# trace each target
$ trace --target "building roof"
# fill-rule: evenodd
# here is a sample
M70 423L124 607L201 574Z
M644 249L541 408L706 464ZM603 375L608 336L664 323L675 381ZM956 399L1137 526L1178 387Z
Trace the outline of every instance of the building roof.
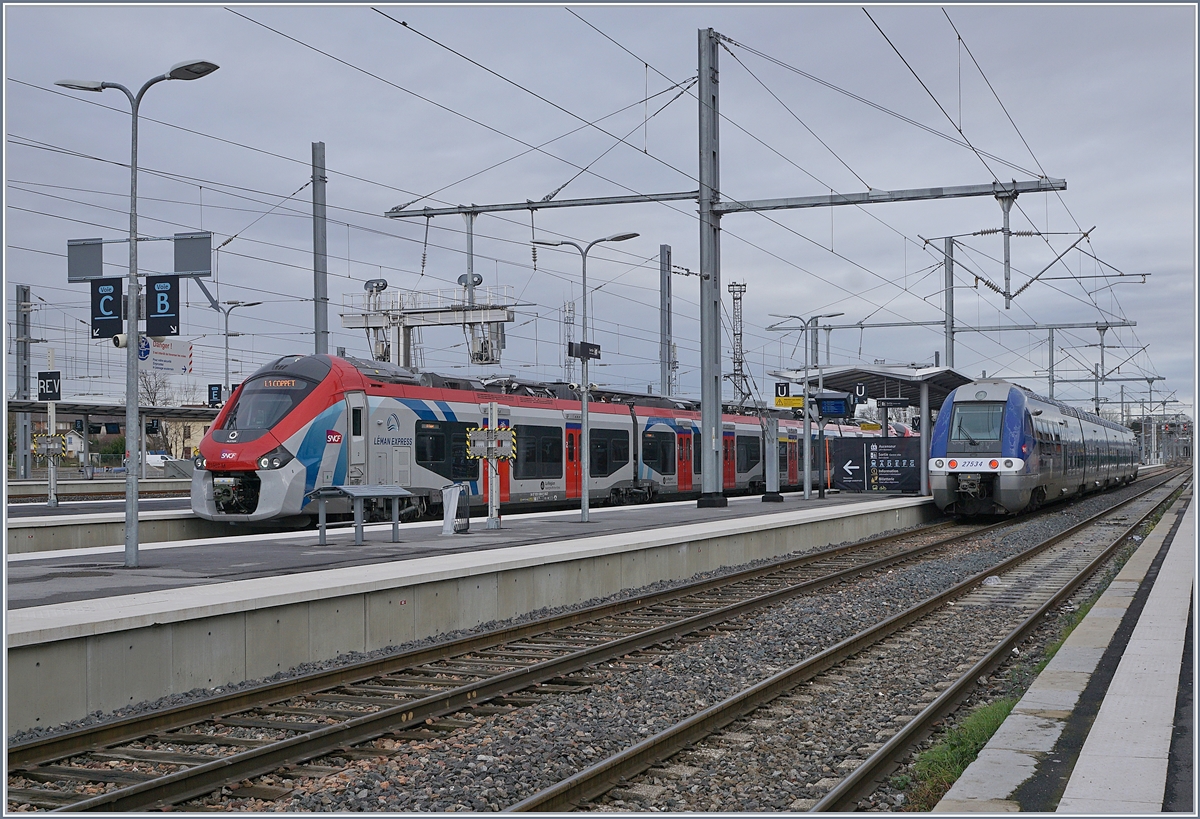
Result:
M220 409L200 406L178 407L164 407L140 406L139 413L147 419L203 421L214 421ZM56 413L60 416L78 416L87 415L93 418L102 418L125 419L126 408L125 404L94 404L71 401L56 402ZM7 403L8 414L25 412L40 415L46 414L46 403L37 401L9 399Z
M967 383L972 383L973 379L948 367L933 367L917 369L876 365L871 367L855 366L822 368L824 390L854 393L855 385L863 382L866 386L868 399L889 398L905 398L911 406L920 406L920 384L928 383L931 409L938 409L952 390ZM804 370L784 370L770 373L775 377L799 384L804 382ZM809 383L814 389L818 383L819 377L816 369L810 369L808 376Z

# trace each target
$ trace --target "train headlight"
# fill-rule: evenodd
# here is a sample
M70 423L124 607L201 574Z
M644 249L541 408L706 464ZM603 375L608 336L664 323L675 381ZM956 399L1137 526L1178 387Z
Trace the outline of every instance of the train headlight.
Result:
M939 469L943 468L944 464L944 460L939 459L935 461L935 467Z
M999 466L999 461L994 459L989 461L989 467L992 469L997 469Z
M206 470L206 459L201 455L196 455L193 459L194 468L200 470Z
M270 452L260 457L257 462L258 469L269 470L277 469L285 465L294 458L284 447L280 446Z
M1004 462L1004 466L1007 468L1012 468L1013 466L1013 461L1010 459L1006 459Z
M952 469L957 468L958 464L959 463L955 460L953 459L949 461L949 467Z

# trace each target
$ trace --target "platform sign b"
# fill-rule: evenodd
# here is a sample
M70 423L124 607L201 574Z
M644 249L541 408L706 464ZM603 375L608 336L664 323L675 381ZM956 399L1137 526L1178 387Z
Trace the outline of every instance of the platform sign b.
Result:
M148 276L146 280L146 334L150 336L179 336L179 276L167 275L169 276Z

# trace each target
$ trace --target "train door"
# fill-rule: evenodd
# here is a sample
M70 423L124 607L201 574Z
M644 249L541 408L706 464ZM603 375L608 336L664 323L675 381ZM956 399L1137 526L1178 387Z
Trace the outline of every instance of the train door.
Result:
M565 440L564 444L566 493L567 498L580 498L582 485L582 433L580 424L567 421L565 431Z
M410 448L402 447L393 447L391 462L391 485L408 487L411 483L411 466L410 462L411 452Z
M723 426L723 488L732 489L736 487L736 435L734 425L728 424Z
M786 484L792 486L799 485L799 440L789 437L787 444L787 459Z
M366 397L363 392L347 392L345 396L347 405L348 429L349 435L347 473L347 484L366 484L367 456L366 430L367 426L367 406Z
M379 447L373 451L373 459L367 482L373 485L390 485L392 466L392 453L388 448Z
M677 456L678 460L677 477L677 489L681 492L687 492L692 490L692 477L693 473L692 464L693 447L692 442L693 431L690 425L685 426L679 425L677 433Z

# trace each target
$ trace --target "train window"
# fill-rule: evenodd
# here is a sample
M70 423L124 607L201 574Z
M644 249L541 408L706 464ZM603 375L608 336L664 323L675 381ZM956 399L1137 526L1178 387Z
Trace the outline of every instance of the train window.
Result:
M516 428L517 434L517 450L513 473L513 477L517 479L529 479L538 477L537 456L537 438L526 434L527 427L519 424Z
M736 436L736 472L744 473L754 469L760 462L761 458L760 439L754 436Z
M787 441L780 441L778 444L778 453L779 473L781 477L781 483L785 480L788 473L788 468Z
M363 408L355 407L352 410L352 424L351 435L354 437L362 437L362 430Z
M479 469L478 463L468 458L468 437L465 431L455 432L451 437L451 480L457 481L464 480L477 480Z
M591 442L589 472L591 477L606 477L613 474L629 462L629 432L624 430L614 430L594 429L589 431Z
M316 384L302 379L270 375L249 379L243 386L233 407L228 411L222 430L265 430L271 428L288 414L315 389ZM240 440L248 440L243 435Z
M444 434L439 430L434 432L426 431L419 431L415 437L416 459L418 463L431 469L436 465L446 460L446 440Z
M568 462L575 463L575 436L571 435L568 435L567 440L567 458Z
M963 403L954 405L951 421L950 440L974 443L981 441L999 441L1001 431L1001 421L1004 407L1003 403Z
M459 422L423 421L416 425L414 442L415 459L419 465L449 480L464 481L479 480L479 462L467 458L468 448L467 430L471 425Z
M563 452L562 429L557 427L526 425L516 425L517 456L512 475L517 479L561 478L563 474L562 463Z
M562 478L562 459L563 451L561 433L556 430L556 435L539 437L539 451L538 456L541 467L541 477Z
M643 451L642 456L643 462L646 466L662 475L672 475L676 474L675 436L673 432L663 432L647 431L643 433L642 446Z

